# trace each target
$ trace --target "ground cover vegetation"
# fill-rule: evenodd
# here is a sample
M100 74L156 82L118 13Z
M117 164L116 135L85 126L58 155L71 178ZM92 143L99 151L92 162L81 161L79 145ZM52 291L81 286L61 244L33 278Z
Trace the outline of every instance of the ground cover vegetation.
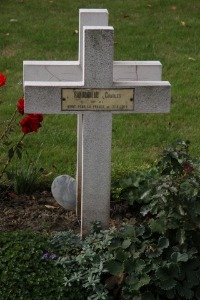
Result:
M127 175L118 182L118 190L122 202L126 204L129 212L135 221L122 224L118 227L114 226L107 230L102 231L99 222L94 223L90 235L83 240L73 231L65 231L47 237L30 231L3 232L0 236L0 299L32 299L37 296L37 299L98 299L144 300L191 299L200 299L200 160L189 157L188 149L189 143L180 141L169 149L164 150L156 165L148 169ZM114 192L113 197L117 196Z
M78 8L108 8L110 15L110 23L115 29L115 60L160 60L163 64L163 79L172 82L172 105L170 114L152 115L113 116L112 190L111 197L115 208L126 212L126 220L118 222L113 218L110 229L102 231L99 223L94 224L90 235L83 240L73 231L68 231L50 234L48 230L43 230L44 234L32 231L0 232L0 300L29 299L108 299L133 300L200 299L200 174L198 112L198 100L200 95L198 87L199 53L198 41L200 5L198 1L126 1L72 1L66 4L64 0L52 1L42 1L9 0L0 2L0 121L2 132L6 130L17 104L18 114L21 108L19 100L23 98L22 79L22 60L76 60L78 43ZM7 141L0 145L1 170L6 166L2 183L7 184L9 179L15 186L15 193L23 193L29 185L30 189L25 191L31 193L38 187L32 183L40 177L39 186L43 182L48 186L53 177L62 173L75 174L76 158L76 116L46 116L38 133L26 134L38 130L40 125L38 117L27 124L16 119L6 136ZM166 148L158 158L158 154L167 145L179 139L171 148ZM22 144L17 144L22 134L21 129L26 136ZM36 122L31 131L29 125ZM184 141L188 138L191 142Z

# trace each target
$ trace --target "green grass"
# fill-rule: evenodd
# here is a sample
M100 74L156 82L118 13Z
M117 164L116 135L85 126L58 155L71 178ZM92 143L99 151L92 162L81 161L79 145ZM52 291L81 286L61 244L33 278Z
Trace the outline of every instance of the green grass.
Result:
M152 163L163 148L178 139L189 139L191 143L191 155L198 156L200 152L199 105L200 96L199 83L200 55L199 51L200 21L200 0L178 0L174 1L153 0L149 1L143 0L114 0L71 1L61 0L36 0L32 1L20 0L1 0L0 5L0 71L7 76L7 85L0 89L0 124L9 117L15 109L16 102L23 94L22 80L23 76L22 64L24 60L76 60L78 56L78 35L74 33L78 26L78 8L105 8L109 10L110 18L109 23L115 28L115 60L159 60L163 65L163 80L168 80L172 85L172 102L170 114L118 115L113 115L112 166L113 176L123 171L128 171L138 166ZM43 125L38 134L29 134L24 141L26 147L36 159L39 147L43 149L40 161L43 168L48 172L52 172L51 178L60 174L65 173L75 176L76 166L76 116L47 115L44 120ZM171 6L176 6L175 11ZM19 138L20 134L14 138Z

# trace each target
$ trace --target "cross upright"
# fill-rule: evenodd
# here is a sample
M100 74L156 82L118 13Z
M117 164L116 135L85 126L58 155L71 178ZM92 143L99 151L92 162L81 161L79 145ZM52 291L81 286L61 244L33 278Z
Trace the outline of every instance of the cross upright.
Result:
M81 235L87 234L93 221L99 220L104 228L109 225L110 202L111 153L112 127L112 113L152 113L169 112L170 106L170 84L161 80L161 64L157 62L113 62L114 28L107 25L108 17L107 10L80 10L79 29L79 62L24 62L24 79L25 111L29 113L78 114L78 143L77 166L77 212L81 217Z

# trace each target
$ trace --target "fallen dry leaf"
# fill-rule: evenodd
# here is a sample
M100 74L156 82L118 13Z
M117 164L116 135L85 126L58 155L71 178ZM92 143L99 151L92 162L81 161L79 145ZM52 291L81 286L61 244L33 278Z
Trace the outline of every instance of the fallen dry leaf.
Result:
M51 209L58 209L60 207L56 207L51 205L45 205L46 208Z
M129 15L124 15L125 20L126 19L129 18Z
M43 174L43 177L47 177L51 175L53 173L51 172L50 172L46 174Z
M188 57L188 60L196 61L196 59L192 57Z
M174 11L178 8L175 6L171 6L170 9Z
M105 283L106 283L106 286L109 290L116 289L114 288L119 287L124 280L125 276L125 273L120 274L122 275L116 276L111 276L107 279Z

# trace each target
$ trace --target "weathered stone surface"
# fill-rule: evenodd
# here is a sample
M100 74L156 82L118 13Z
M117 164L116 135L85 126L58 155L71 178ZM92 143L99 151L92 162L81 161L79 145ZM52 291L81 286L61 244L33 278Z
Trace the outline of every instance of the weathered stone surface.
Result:
M74 200L76 194L77 200L77 216L81 219L81 235L84 236L89 232L91 223L96 220L100 220L104 228L109 226L111 155L112 125L112 114L125 113L167 113L170 109L170 83L165 81L161 81L162 69L160 62L113 62L114 29L108 25L108 14L107 10L80 10L79 45L79 61L63 62L24 62L24 80L25 112L28 113L78 114L77 173L77 192L71 193L67 187L66 192L57 188L56 197L62 206L67 204L67 209L71 209L69 207L70 199ZM84 110L71 111L62 109L61 100L62 90L67 88L96 89L115 89L124 88L133 89L133 98L131 98L134 104L133 110L128 111L90 111ZM72 207L76 206L72 203Z
M68 175L61 175L57 177L56 177L53 182L51 188L52 193L55 200L63 207L68 210L75 210L76 208L76 180Z

